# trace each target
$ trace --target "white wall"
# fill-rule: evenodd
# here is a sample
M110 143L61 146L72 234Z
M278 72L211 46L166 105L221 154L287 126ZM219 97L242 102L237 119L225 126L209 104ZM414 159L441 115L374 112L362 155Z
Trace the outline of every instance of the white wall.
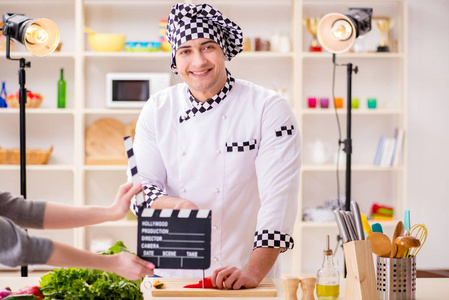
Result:
M409 104L408 137L408 183L407 194L412 223L425 223L429 232L428 239L417 258L418 269L449 269L449 257L446 252L449 246L449 107L449 0L409 0Z

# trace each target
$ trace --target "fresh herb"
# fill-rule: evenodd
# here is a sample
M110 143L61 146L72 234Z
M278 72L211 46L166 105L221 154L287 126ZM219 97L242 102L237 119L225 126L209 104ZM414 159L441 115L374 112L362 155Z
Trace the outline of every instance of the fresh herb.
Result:
M60 268L48 273L40 278L40 283L41 291L45 300L58 299L91 300L125 299L134 300L139 300L143 299L143 295L140 290L140 286L142 279L135 281L130 281L114 273L98 270L75 268ZM105 253L110 254L114 254L125 251L131 253L121 241L119 241Z

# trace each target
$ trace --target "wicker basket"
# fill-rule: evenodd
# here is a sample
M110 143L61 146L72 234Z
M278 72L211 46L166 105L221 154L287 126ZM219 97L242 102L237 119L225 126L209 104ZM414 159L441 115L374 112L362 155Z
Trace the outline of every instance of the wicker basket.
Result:
M43 99L41 98L31 100L28 96L25 106L27 108L36 108L40 107L41 104ZM17 97L12 97L10 96L12 95L8 96L6 100L8 107L13 108L19 108L19 101Z
M37 165L47 164L48 161L53 149L53 145L49 150L31 149L26 149L26 164ZM20 149L4 149L0 148L0 164L4 164L13 165L20 164Z

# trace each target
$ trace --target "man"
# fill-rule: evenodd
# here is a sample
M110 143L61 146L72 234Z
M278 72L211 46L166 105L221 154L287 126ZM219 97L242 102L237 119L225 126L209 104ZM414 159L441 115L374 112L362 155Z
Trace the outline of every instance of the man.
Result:
M30 236L15 224L30 228L57 229L79 227L107 221L123 219L128 212L132 196L141 191L141 186L128 183L121 186L114 203L108 207L80 206L72 206L51 202L26 200L21 197L16 197L9 193L0 191L0 234L1 238L0 251L0 263L11 267L32 264L46 264L54 266L99 269L116 273L130 280L136 280L145 275L153 275L153 264L129 253L122 253L115 255L101 255L75 248L43 237Z
M219 288L235 289L256 287L264 277L278 277L277 258L280 252L293 248L292 233L296 216L300 161L300 140L296 121L289 104L276 93L246 81L234 79L225 66L225 60L229 60L242 51L242 33L240 27L209 5L177 4L172 9L168 19L167 38L172 47L172 70L185 81L153 95L143 108L136 127L134 150L146 197L145 207L183 209L212 209L212 232L211 267L205 273L212 276L212 283ZM160 270L154 273L166 277L201 277L201 270ZM134 204L133 209L136 213L143 208Z

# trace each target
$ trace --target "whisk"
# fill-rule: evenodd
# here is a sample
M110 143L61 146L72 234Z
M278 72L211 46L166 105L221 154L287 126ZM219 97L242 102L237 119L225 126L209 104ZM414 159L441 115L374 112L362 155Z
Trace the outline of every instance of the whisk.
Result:
M407 235L413 236L420 240L420 246L416 248L410 248L407 252L405 256L406 257L415 257L418 253L424 244L427 238L427 227L423 224L414 224L407 233Z

